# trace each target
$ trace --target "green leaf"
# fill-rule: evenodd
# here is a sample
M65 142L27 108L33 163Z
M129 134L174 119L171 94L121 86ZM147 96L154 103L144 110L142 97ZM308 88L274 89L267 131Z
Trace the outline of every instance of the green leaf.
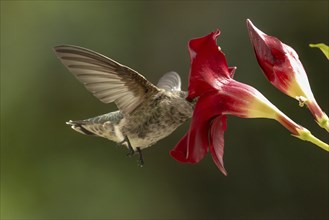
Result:
M321 49L321 50L327 58L329 61L329 48L326 44L322 43L317 43L319 44L309 44L310 47L315 47Z

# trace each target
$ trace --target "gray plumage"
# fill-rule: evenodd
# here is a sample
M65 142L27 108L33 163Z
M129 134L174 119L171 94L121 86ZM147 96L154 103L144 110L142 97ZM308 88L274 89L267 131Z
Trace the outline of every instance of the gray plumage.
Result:
M83 120L72 121L66 122L75 130L81 133L88 135L103 137L118 143L122 143L128 140L125 144L129 143L134 151L148 147L172 133L175 129L192 116L194 106L194 102L190 102L186 100L187 92L181 91L181 81L179 75L174 72L170 72L161 77L156 87L136 71L100 54L87 49L75 46L63 45L54 48L55 54L68 69L96 98L105 103L110 103L114 102L118 107L118 111L111 112L106 114Z

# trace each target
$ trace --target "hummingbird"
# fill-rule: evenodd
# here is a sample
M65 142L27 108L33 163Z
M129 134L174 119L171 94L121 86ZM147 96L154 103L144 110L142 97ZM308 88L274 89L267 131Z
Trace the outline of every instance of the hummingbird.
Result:
M85 48L71 45L61 45L53 48L56 55L67 69L98 99L104 103L116 103L118 110L94 117L82 120L71 120L66 122L72 129L85 135L103 137L124 146L128 148L128 156L139 154L138 162L141 167L145 164L141 150L153 145L158 141L166 137L187 120L192 117L195 102L187 99L187 91L181 91L181 77L175 72L169 72L163 75L156 85L153 84L136 71L109 58L101 54Z

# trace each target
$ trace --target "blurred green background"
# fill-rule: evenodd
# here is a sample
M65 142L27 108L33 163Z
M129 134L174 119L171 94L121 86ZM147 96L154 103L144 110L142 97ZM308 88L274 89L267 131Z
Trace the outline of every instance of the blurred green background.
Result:
M307 71L314 94L322 108L328 113L328 62L320 50L307 47L309 43L328 43L328 1L249 1L180 1L153 2L147 1L1 1L1 219L328 219L328 153L313 145L290 136L288 131L272 120L229 118L227 131L225 135L225 164L229 174L226 178L217 169L209 155L197 165L183 165L172 159L168 153L187 130L189 123L184 124L170 136L144 151L145 168L138 168L136 158L126 158L126 150L107 140L79 135L64 123L70 119L82 119L116 110L115 104L105 105L96 99L70 74L53 54L52 47L59 44L74 44L95 50L137 70L154 83L165 72L174 70L181 74L184 87L186 91L189 66L187 43L189 39L205 35L219 27L222 32L218 42L226 54L230 66L238 66L235 79L252 85L258 89L278 107L295 121L306 127L322 140L329 142L328 133L318 127L306 108L299 108L297 102L281 93L266 81L257 63L250 44L245 22L248 17L256 26L268 34L276 36L296 50Z

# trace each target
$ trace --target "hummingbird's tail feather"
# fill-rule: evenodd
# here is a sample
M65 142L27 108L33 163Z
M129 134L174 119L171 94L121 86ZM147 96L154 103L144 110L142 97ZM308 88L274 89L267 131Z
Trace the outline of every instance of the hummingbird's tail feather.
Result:
M115 142L119 142L123 140L123 137L118 124L122 119L123 117L121 112L117 111L106 114L83 120L71 121L73 120L71 120L65 123L69 125L70 125L72 129L80 133L91 136L96 136L106 138Z
M66 124L71 125L71 128L78 132L86 135L95 136L96 134L90 131L83 127L83 125L86 123L83 121L75 121L69 120L71 121L66 122Z

